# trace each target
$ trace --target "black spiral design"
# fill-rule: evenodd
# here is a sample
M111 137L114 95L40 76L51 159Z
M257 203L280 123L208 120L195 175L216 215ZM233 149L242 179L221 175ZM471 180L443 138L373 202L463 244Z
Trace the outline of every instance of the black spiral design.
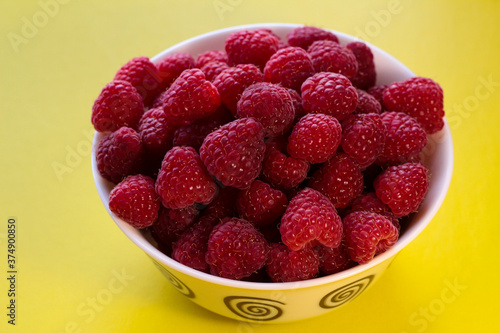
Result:
M322 298L319 303L320 307L329 309L337 307L346 303L354 299L366 289L371 283L373 281L374 275L371 275L366 277L348 284L329 293Z
M185 284L163 266L159 263L156 260L152 259L153 262L159 269L171 284L180 292L184 295L189 298L195 298L195 295L193 291Z
M270 299L252 297L236 296L229 296L224 298L225 305L235 314L245 319L260 321L269 321L274 320L282 316L283 312L282 306L284 303Z

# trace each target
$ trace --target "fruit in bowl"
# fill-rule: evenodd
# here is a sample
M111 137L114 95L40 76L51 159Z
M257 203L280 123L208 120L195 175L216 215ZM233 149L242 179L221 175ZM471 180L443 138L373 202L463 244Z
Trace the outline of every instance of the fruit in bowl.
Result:
M417 77L396 59L372 45L336 31L290 24L261 24L228 28L199 36L176 45L152 58L138 57L123 65L97 98L92 111L92 122L96 130L92 159L95 182L101 198L111 216L124 233L146 253L177 289L195 302L217 313L240 320L275 322L303 319L324 313L352 300L376 280L400 250L413 240L432 219L445 197L452 171L452 144L443 109L443 90L431 78Z

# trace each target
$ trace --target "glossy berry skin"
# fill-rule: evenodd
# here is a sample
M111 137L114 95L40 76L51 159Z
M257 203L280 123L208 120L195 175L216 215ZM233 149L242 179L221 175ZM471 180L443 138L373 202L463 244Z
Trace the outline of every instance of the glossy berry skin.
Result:
M182 52L174 54L168 56L159 61L156 65L161 82L161 87L162 91L169 87L180 75L184 70L194 68L195 66L195 62L193 58L189 53Z
M333 41L338 43L339 41L337 36L333 33L324 29L312 26L303 26L301 27L297 27L287 34L287 39L290 46L300 47L307 50L312 43L318 40L328 40Z
M358 66L356 58L351 50L344 46L336 42L327 40L319 40L321 41L316 41L308 48L308 52L311 58L312 63L316 72L330 72L342 74L350 80L355 76L358 70Z
M169 122L162 108L153 108L145 112L139 121L138 130L139 133L144 146L147 152L157 157L162 159L167 151L172 148L172 142L176 126Z
M357 89L358 97L358 103L354 113L355 114L365 113L365 114L369 113L373 113L380 114L382 111L382 107L380 103L374 96L363 90L359 89Z
M342 242L339 246L334 248L321 245L316 248L319 258L319 266L320 270L323 275L328 275L343 271L356 265L356 263L350 257L346 250L344 242Z
M371 50L367 44L359 41L348 43L345 47L352 51L356 59L358 66L357 72L351 81L355 87L361 89L366 90L374 86L376 82L377 74L373 54Z
M198 55L195 61L195 67L197 68L201 68L207 64L211 62L223 62L227 64L228 63L228 59L227 55L225 51L219 50L210 50L202 53Z
M319 257L315 250L311 247L306 247L297 251L292 251L286 246L282 244L272 243L270 246L270 250L266 266L267 273L273 282L289 282L306 280L314 278L318 274L319 268Z
M364 194L357 197L352 203L351 208L350 207L351 212L356 211L367 211L379 214L389 219L396 227L399 232L400 228L400 224L398 218L396 218L389 207L385 204L377 197L375 192L369 192Z
M240 64L254 64L262 71L269 58L279 49L279 39L273 34L265 30L243 30L232 33L225 41L225 50L227 54L230 65L234 66Z
M200 213L199 209L194 205L179 209L169 209L162 206L160 208L157 221L150 228L152 236L157 242L161 244L162 248L167 248L171 249L172 245L172 242L176 241L182 233L194 223Z

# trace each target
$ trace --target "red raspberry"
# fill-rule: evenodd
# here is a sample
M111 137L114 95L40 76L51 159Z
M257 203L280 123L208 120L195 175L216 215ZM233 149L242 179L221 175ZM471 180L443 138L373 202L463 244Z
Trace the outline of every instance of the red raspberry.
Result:
M236 202L237 195L239 190L232 187L221 187L213 201L208 204L204 210L204 217L210 216L214 218L218 221L226 217L234 217L237 215Z
M131 84L125 81L112 81L104 87L95 101L92 108L92 112L91 121L96 131L103 132L112 132L124 126L128 127L135 128L144 111L144 107L141 96Z
M248 188L252 182L260 173L265 151L264 134L264 130L261 124L252 118L243 118L228 123L209 134L205 139L200 149L200 155L209 172L217 178L222 184L240 189Z
M341 146L344 152L356 160L362 169L366 168L373 163L374 163L383 150L385 141L385 129L382 121L380 115L371 113L373 114L356 114L350 115L347 119L342 122L342 137Z
M172 84L164 96L164 100L163 108L169 120L173 122L181 123L187 121L195 121L206 117L215 112L220 105L221 101L217 88L210 82L206 80L202 71L198 69L188 69L183 72Z
M328 198L337 209L348 207L353 200L362 193L364 184L363 181L363 175L360 170L359 165L353 158L344 153L339 153L320 167L319 169L314 172L308 184L312 188L320 192Z
M338 43L339 41L336 35L331 32L317 27L309 26L303 26L294 29L290 32L287 35L288 44L291 46L301 47L306 51L314 41L323 40L328 40L333 41Z
M188 53L177 53L168 56L159 61L156 65L158 69L162 90L164 90L170 86L180 75L184 70L194 68L195 66L195 62L192 56Z
M377 197L375 192L370 192L356 198L352 203L351 212L358 211L367 211L379 214L389 219L396 227L400 231L400 225L398 219L394 215L389 207L385 204Z
M443 128L444 124L443 118L445 113L443 107L443 91L440 85L431 79L422 77L414 77L404 81L393 83L384 91L383 95L384 103L389 111L395 111L404 112L415 118L429 134L435 133Z
M112 189L109 196L109 209L117 216L129 224L137 228L144 228L150 226L157 220L160 207L159 200L154 188L154 180L150 177L138 174L127 177Z
M379 158L380 163L397 164L407 161L420 153L427 143L427 137L425 131L414 118L402 112L385 112L380 115L385 128L386 138L384 148L382 153Z
M294 124L300 120L300 118L301 118L307 114L302 105L302 99L298 91L295 90L290 88L286 88L292 98L292 102L294 106L295 115Z
M302 103L305 110L311 113L321 113L336 117L340 121L344 119L355 110L358 102L356 89L352 85L346 77L340 74L328 72L320 72L305 80L301 88L302 96Z
M176 209L190 206L196 203L207 204L212 200L216 193L217 186L201 161L199 156L192 147L174 147L165 154L156 182L156 191L160 195L163 205L167 208Z
M358 70L358 66L356 58L352 51L346 47L330 40L320 40L314 42L307 50L310 55L315 72L330 72L342 74L350 80L355 76Z
M138 125L140 135L145 149L156 157L163 158L167 151L172 148L172 143L175 127L168 120L162 108L153 108L144 113Z
M234 115L236 115L237 109L237 103L245 89L252 84L263 81L263 73L253 64L241 64L234 67L230 67L222 72L214 79L213 84L218 90L221 97L221 100Z
M326 246L335 247L339 246L342 238L342 225L341 220L333 204L322 193L310 188L306 188L298 193L290 202L281 220L280 231L282 238L282 242L291 250L296 251L301 249L309 244L314 245L318 242Z
M343 220L343 224L345 236L346 249L352 260L362 264L369 262L376 255L384 252L395 244L398 239L398 231L391 221L381 215L375 213L363 211L359 211L348 214Z
M263 162L262 173L267 182L278 188L287 189L293 188L297 186L305 180L309 171L310 167L309 163L305 160L293 158L286 155L277 147L271 143L266 143L266 148L265 157Z
M273 282L289 282L306 280L314 278L318 274L319 268L319 257L315 250L311 247L307 247L297 251L292 251L282 244L272 243L274 244L270 244L270 250L267 261L266 271Z
M169 209L161 206L158 217L158 219L151 227L151 234L156 241L162 245L162 248L169 249L171 248L173 242L177 240L184 231L194 223L200 212L196 206L192 205L179 209Z
M295 114L291 97L287 90L281 86L266 82L259 82L252 85L245 89L240 98L237 104L237 114L239 118L252 117L263 125L266 137L274 137L282 134L289 129L294 119Z
M207 80L211 82L213 82L217 76L225 70L231 67L225 62L219 61L211 61L213 62L209 62L199 69L204 73Z
M383 94L388 85L383 84L381 85L374 86L368 89L367 92L371 95L380 103L382 110L382 112L387 110L387 109L384 104L383 99Z
M123 180L126 176L138 173L142 166L143 152L143 147L140 136L135 130L127 127L123 127L109 134L99 142L96 153L96 159L98 171L103 178L114 183L118 183Z
M185 265L194 269L208 273L209 271L209 267L205 259L208 248L208 242L210 234L213 229L220 221L211 217L202 217L202 218L182 233L172 246L172 258L177 261Z
M324 275L328 275L343 271L356 265L356 263L352 260L347 252L343 241L340 246L334 248L321 245L316 248L319 258L319 266L320 270Z
M135 57L122 66L116 73L113 80L123 80L132 84L143 98L144 105L149 105L160 92L162 88L160 75L156 66L152 63L148 57L143 56L141 57Z
M355 87L361 89L366 90L375 85L377 75L374 61L373 54L367 44L359 41L355 41L347 44L346 47L351 50L357 60L358 68L357 72L351 80Z
M287 151L292 157L305 160L311 163L321 163L334 156L341 141L342 128L337 119L331 116L323 114L308 114L299 120L299 121L294 127L288 139Z
M288 203L286 195L279 190L274 189L268 184L259 180L254 180L249 188L238 193L236 203L237 209L240 217L250 222L259 227L271 224L281 217L285 210Z
M287 47L279 50L274 54L271 57L264 67L264 81L282 85L282 86L299 91L303 82L309 77L315 74L313 64L309 55L304 49L297 47Z
M228 56L229 62L230 65L247 64L254 64L262 71L269 58L279 49L279 40L275 35L264 30L243 30L232 33L225 41L225 50Z
M211 62L215 62L217 61L224 62L227 64L229 60L225 51L219 50L209 50L198 55L195 61L195 67L200 68Z
M268 244L264 237L250 222L237 218L226 218L219 224L214 227L209 237L208 244L208 250L206 254L206 261L210 267L211 274L231 279L239 280L250 275L263 267L266 261L268 252Z
M426 195L429 185L428 171L425 166L418 163L407 163L390 167L381 173L374 181L374 186L377 197L384 203L388 205L396 217L401 217L416 211Z
M379 114L382 112L382 108L380 102L372 95L363 90L357 89L358 97L358 103L356 108L354 112L355 114L366 113L374 113Z

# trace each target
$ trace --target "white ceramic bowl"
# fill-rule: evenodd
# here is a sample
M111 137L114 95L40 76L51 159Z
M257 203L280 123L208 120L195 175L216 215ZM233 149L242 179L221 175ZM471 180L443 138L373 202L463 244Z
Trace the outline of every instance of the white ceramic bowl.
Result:
M436 214L446 195L452 175L453 163L453 151L451 134L447 122L445 128L440 132L430 136L424 162L429 169L432 176L429 191L418 212L412 219L396 244L386 252L377 256L367 264L359 265L339 273L306 281L281 283L263 283L236 281L210 275L185 266L167 256L158 250L148 235L132 227L114 215L108 208L108 197L113 185L102 178L97 171L95 160L95 148L102 137L101 133L96 133L93 144L92 163L93 174L98 193L109 214L118 226L138 247L142 249L175 288L187 298L205 308L221 315L239 320L267 323L287 322L309 318L329 312L353 300L378 280L397 254L422 232ZM295 24L267 23L232 27L207 33L184 41L167 49L151 59L155 63L172 53L187 52L195 57L202 52L215 49L223 50L225 38L237 30L265 28L271 29L285 41L288 32L299 26ZM372 49L377 70L377 84L387 84L415 76L411 71L395 58L371 44L367 43ZM337 31L331 31L337 35L342 45L359 39Z

